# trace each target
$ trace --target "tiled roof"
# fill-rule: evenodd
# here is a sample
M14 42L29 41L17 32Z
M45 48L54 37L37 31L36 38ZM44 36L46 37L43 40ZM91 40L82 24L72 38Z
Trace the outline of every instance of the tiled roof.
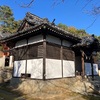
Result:
M97 51L100 51L100 44L99 40L94 37L94 35L90 35L90 36L83 37L81 40L81 42L76 44L72 46L74 48L79 47L80 49L80 47L84 48L85 47L86 48L87 46L87 48L91 46L94 46L91 48Z
M1 41L8 41L9 39L13 39L24 35L29 34L33 32L37 31L44 28L45 27L50 31L52 31L56 33L54 34L58 34L65 37L66 39L66 37L70 39L72 39L76 41L80 41L82 39L80 38L79 37L72 34L67 31L64 30L60 28L53 23L50 23L47 18L44 18L44 19L32 14L28 12L26 15L26 16L23 21L21 25L16 33L9 36L3 38ZM24 21L26 21L31 24L31 26L22 30L20 30L24 24Z
M2 33L0 30L0 39L7 37L11 35L11 33Z
M73 45L73 47L80 46L86 46L90 45L94 42L98 42L99 44L99 41L93 36L95 35L92 35L84 37L81 39L81 42L75 45Z

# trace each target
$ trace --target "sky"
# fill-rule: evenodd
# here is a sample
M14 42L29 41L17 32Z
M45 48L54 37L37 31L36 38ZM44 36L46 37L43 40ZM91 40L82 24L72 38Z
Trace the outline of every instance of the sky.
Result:
M84 0L66 0L63 2L60 1L62 0L35 0L33 4L29 7L25 7L26 4L30 1L32 0L0 0L0 6L6 5L10 7L12 9L14 16L15 20L20 20L24 19L25 15L27 12L31 12L31 13L36 15L42 18L48 18L51 23L54 20L52 19L56 19L55 22L55 24L59 24L60 23L64 24L68 26L72 26L78 29L84 29L87 33L91 34L95 34L96 36L100 36L100 17L98 16L94 16L90 14L90 12L92 8L92 6L93 6L98 3L97 1L99 0L93 0L96 2L91 2L89 3ZM25 6L23 7L20 6Z

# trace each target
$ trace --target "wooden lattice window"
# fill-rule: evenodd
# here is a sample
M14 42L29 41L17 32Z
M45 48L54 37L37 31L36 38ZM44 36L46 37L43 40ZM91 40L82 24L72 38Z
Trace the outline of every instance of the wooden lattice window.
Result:
M46 49L46 56L47 58L56 59L60 59L60 46L51 44L47 44Z
M68 48L63 48L63 59L66 60L75 60L75 55L73 51L69 49L68 51Z
M40 57L43 57L43 44L36 44L32 45L29 45L28 48L27 59L32 59Z
M14 50L14 58L16 61L21 60L25 60L26 58L28 48L25 46L17 48Z

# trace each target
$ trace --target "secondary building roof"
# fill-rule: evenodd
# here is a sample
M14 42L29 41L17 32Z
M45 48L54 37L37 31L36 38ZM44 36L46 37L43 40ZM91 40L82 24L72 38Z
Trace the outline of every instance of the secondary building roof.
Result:
M10 33L3 33L1 30L0 33L0 39L7 37L11 35Z

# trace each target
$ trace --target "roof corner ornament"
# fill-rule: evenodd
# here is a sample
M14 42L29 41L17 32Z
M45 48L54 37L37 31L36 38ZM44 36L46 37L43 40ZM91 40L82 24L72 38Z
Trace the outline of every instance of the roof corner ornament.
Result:
M53 19L52 23L50 24L55 25L55 23L54 23L56 19Z

